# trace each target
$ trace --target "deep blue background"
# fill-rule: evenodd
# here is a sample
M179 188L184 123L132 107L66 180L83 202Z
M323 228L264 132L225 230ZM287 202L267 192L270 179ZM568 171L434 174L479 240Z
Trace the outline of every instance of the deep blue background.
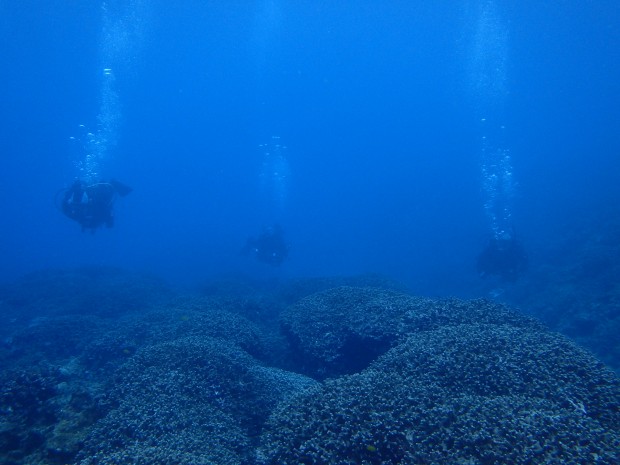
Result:
M54 194L77 175L69 136L75 136L79 123L95 128L102 91L102 50L105 39L101 1L0 1L0 54L4 63L0 79L0 212L0 280L10 280L32 270L97 264L151 271L175 283L190 284L227 271L266 276L300 276L380 272L402 280L420 292L431 294L467 294L477 287L474 261L490 234L481 188L479 120L468 71L476 25L484 2L389 1L188 1L180 2L146 1L108 2L106 17L123 25L131 43L118 44L115 87L122 106L118 146L111 147L101 173L129 183L136 191L116 204L117 225L112 229L85 234L54 207ZM587 217L616 214L619 199L620 109L620 3L613 1L499 1L493 2L508 33L505 117L517 188L513 212L515 228L534 261L544 259L544 251ZM259 190L264 145L275 135L282 137L291 171L287 209L279 219L291 245L290 259L279 270L266 267L238 254L245 241L275 219Z

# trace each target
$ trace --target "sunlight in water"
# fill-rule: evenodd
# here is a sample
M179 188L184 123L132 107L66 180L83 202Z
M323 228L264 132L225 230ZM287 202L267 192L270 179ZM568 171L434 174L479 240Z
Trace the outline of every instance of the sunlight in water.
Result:
M96 119L96 128L91 133L84 124L79 126L78 135L70 138L78 147L78 155L75 163L79 177L90 183L100 179L102 167L110 152L117 144L122 117L122 108L117 88L115 72L119 70L125 75L131 73L133 60L144 41L147 18L146 2L142 0L134 0L126 2L103 2L102 7L102 28L100 38L101 82L99 101L99 109Z
M287 151L287 147L282 144L279 137L274 136L270 143L259 146L264 152L262 167L260 175L261 187L264 196L271 205L266 206L273 210L277 219L285 210L288 193L288 189L290 174L290 169L288 161L286 157Z
M511 154L506 142L504 109L506 97L508 92L507 77L508 43L508 30L498 12L495 2L489 1L482 6L476 27L471 56L470 71L472 88L481 118L481 156L480 160L485 211L489 219L492 232L495 238L499 238L511 235L512 227L512 201L515 189Z

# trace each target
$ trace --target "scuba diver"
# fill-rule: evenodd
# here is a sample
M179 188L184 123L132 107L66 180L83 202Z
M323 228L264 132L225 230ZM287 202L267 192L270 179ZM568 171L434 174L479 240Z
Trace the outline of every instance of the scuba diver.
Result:
M92 233L99 227L105 224L108 228L114 226L113 205L114 201L117 195L123 197L129 194L132 190L132 188L114 180L107 182L100 182L88 185L77 179L68 189L64 190L64 194L62 198L61 207L62 212L69 218L77 222L81 225L83 231L90 229Z
M288 256L289 247L285 241L283 236L283 232L279 224L274 226L266 228L257 238L249 238L241 253L245 255L253 254L256 258L260 262L274 266L279 266Z
M498 276L501 280L512 282L516 281L521 274L526 271L528 263L527 254L519 242L515 239L514 234L510 234L506 233L500 237L495 237L491 239L485 248L478 257L477 266L478 273L482 277L493 275Z

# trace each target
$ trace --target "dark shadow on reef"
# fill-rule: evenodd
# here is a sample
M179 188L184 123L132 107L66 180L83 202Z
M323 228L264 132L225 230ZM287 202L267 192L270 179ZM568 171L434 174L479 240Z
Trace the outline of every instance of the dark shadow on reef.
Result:
M508 307L485 300L429 299L408 295L402 285L375 275L344 278L320 278L282 282L262 282L230 276L209 282L192 293L173 291L155 278L119 270L90 269L36 273L0 289L2 340L0 347L0 465L73 463L78 465L147 464L358 464L461 463L496 464L591 463L611 464L620 462L620 383L618 377L594 357L564 337L546 330L539 322Z

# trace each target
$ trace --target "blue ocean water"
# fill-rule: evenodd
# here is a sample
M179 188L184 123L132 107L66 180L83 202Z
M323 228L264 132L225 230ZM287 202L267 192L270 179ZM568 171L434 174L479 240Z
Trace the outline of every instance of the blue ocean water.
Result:
M620 2L575 0L345 1L224 0L169 2L160 0L0 1L1 92L0 131L0 465L30 464L209 463L244 465L294 463L618 463L620 430L620 169ZM79 225L80 196L68 197L75 179L109 193L119 180L133 191L113 198L114 225L106 212L95 229Z
M153 271L176 283L194 282L222 272L274 273L238 255L246 239L274 222L280 223L290 244L289 261L275 273L286 276L381 272L402 280L420 290L439 294L464 293L476 278L475 258L496 227L513 226L532 256L559 240L583 215L611 215L618 198L619 115L618 6L615 2L460 2L442 5L435 2L337 2L188 2L172 7L166 2L135 0L124 2L2 2L1 11L3 73L1 201L5 225L0 232L1 278L8 279L41 268L101 264ZM118 179L134 187L132 195L116 203L116 227L87 235L54 208L54 194L77 177L87 176ZM487 171L482 136L502 125L504 133L494 149L508 153L510 166L493 168L511 172L510 186L490 185ZM287 179L264 179L265 148L276 137L286 149ZM484 211L493 195L503 197L493 208L511 210L506 213ZM262 184L284 182L269 198ZM101 147L83 147L89 131ZM492 112L486 130L480 122Z

